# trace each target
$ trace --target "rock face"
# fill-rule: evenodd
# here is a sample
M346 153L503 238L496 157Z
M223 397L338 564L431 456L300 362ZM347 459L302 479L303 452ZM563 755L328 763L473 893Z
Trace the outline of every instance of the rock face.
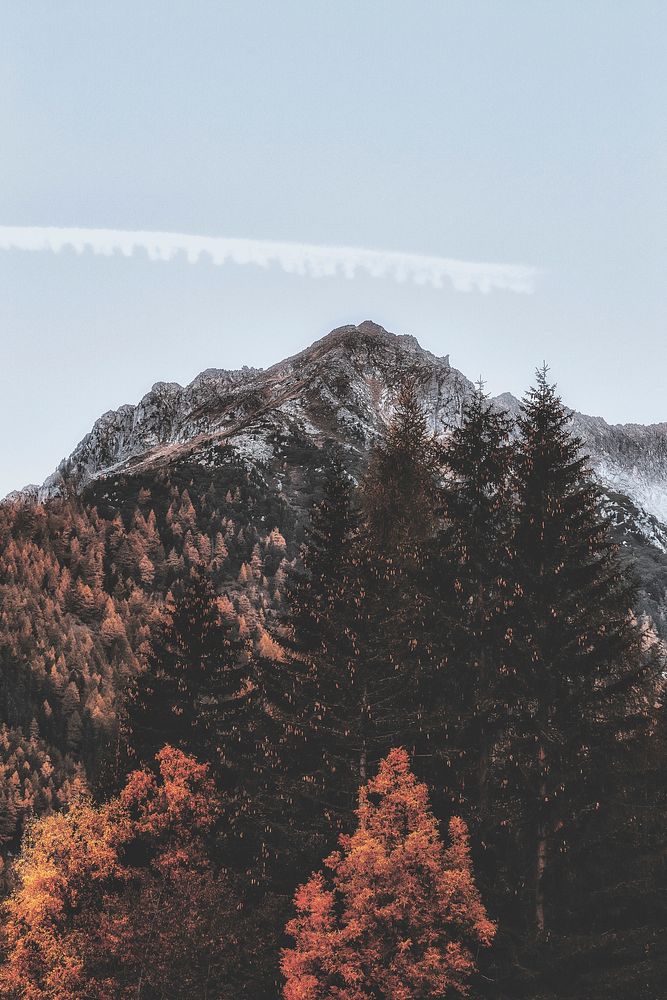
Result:
M141 466L176 460L180 454L203 450L215 439L232 445L249 461L266 462L271 455L271 433L305 435L318 445L330 439L353 453L363 454L391 414L397 390L406 375L411 374L418 382L425 412L434 433L441 433L456 423L473 384L449 364L449 357L439 358L421 348L414 337L393 335L369 320L358 326L346 326L335 330L300 353L266 370L245 368L239 371L207 370L186 387L173 383L157 383L136 406L126 405L103 415L84 439L39 490L40 499L59 494L66 480L80 489L95 478ZM604 486L627 497L650 518L667 523L667 422L654 425L610 425L602 419L574 412L573 429L582 438L595 471ZM496 398L499 405L517 413L520 403L508 393Z
M37 492L41 501L70 490L98 493L115 478L140 473L147 476L165 466L187 462L214 471L221 445L230 446L264 483L266 490L279 495L296 512L309 504L308 472L319 465L323 450L338 446L354 474L392 412L401 383L409 376L415 380L431 430L440 435L459 422L463 404L474 385L448 361L424 350L413 336L392 334L370 321L336 329L300 353L268 369L206 370L185 388L173 383L157 383L136 406L126 405L101 417L86 437ZM652 425L609 425L601 418L573 412L573 429L582 439L593 469L606 492L605 503L621 542L638 567L642 585L640 608L650 614L667 636L667 423ZM521 403L508 393L496 398L497 405L516 414ZM37 491L32 487L7 499L30 503Z
M441 433L459 419L463 402L473 386L462 374L451 367L448 358L438 358L423 349L412 336L395 336L369 321L360 325L339 328L301 353L266 370L244 368L240 371L206 370L186 387L158 382L136 406L125 405L102 416L75 450L41 486L40 500L59 494L68 482L79 490L96 478L175 460L186 453L201 452L203 457L212 442L231 444L249 463L268 464L274 455L276 438L307 436L316 446L332 440L357 457L364 454L391 413L396 394L406 375L417 379L424 407L434 432Z
M575 430L583 439L586 449L592 455L595 470L601 481L609 487L627 495L651 515L661 521L667 522L667 422L647 426L638 424L610 425L600 417L591 417L576 413L574 423Z

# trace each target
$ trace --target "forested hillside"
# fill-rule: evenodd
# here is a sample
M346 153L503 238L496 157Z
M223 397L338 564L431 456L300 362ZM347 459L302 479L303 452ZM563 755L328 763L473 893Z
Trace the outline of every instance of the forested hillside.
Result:
M248 461L225 436L63 487L40 502L26 495L0 507L1 811L5 897L0 995L10 998L285 998L289 1000L424 1000L467 995L492 998L661 998L667 973L667 903L664 649L630 566L614 542L615 524L567 412L543 370L516 415L471 388L435 411L459 413L446 434L425 412L423 379L413 365L398 372L386 420L353 450L344 434L304 435L295 426L262 428L274 444L270 462ZM453 378L447 361L441 388Z

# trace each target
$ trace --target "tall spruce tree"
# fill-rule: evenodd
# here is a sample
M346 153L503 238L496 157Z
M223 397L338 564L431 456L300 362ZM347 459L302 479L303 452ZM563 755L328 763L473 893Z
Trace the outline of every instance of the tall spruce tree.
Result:
M409 377L400 391L393 419L372 453L361 491L363 518L359 541L359 557L365 568L363 616L367 691L369 746L373 767L392 745L403 744L419 759L430 750L427 744L433 693L429 686L433 653L432 635L429 629L429 560L441 517L441 467L436 441L429 432L419 397L419 382Z
M131 745L142 762L152 763L157 752L166 744L179 748L203 761L210 762L218 776L228 766L239 729L238 719L244 710L249 669L250 645L239 634L236 623L224 619L219 609L215 592L208 577L198 573L188 579L181 594L167 607L164 621L154 636L146 668L127 694L127 721Z
M351 823L360 785L366 781L369 771L398 740L415 747L422 712L417 700L417 677L421 658L425 655L423 621L425 607L420 580L424 573L425 541L432 529L437 482L437 458L413 384L408 383L399 396L395 418L374 450L358 498L339 462L333 464L326 478L324 498L313 511L301 569L293 576L288 593L289 614L278 633L287 651L293 675L283 672L283 679L295 692L295 725L303 736L299 759L312 821L327 842Z
M287 589L287 610L274 633L286 652L286 663L275 678L282 687L288 686L292 720L291 742L298 754L294 770L300 777L298 796L305 826L315 838L313 851L317 854L340 833L349 822L356 803L359 784L358 747L354 724L358 711L355 683L358 670L359 651L356 643L358 603L360 590L358 561L355 556L359 526L353 484L337 456L326 467L321 499L313 505L301 559L290 576Z
M438 449L433 436L429 433L423 408L419 400L419 383L417 378L408 376L400 388L391 420L371 453L368 469L364 477L362 493L364 518L373 539L383 557L405 570L413 560L417 569L421 569L424 543L433 536L439 492L440 471Z
M440 494L445 520L432 551L430 582L433 607L431 627L434 633L432 671L429 682L433 710L430 741L435 765L431 780L448 801L439 804L445 813L454 803L483 830L490 823L493 749L502 732L506 716L503 670L507 621L508 547L511 529L511 419L486 399L481 382L465 403L460 425L454 429L441 448L444 479Z
M165 621L153 641L147 665L127 695L127 724L131 745L142 762L151 763L163 745L172 745L208 764L223 795L225 818L225 851L228 863L254 886L266 888L285 861L292 828L290 817L291 798L287 792L289 714L284 708L290 686L277 684L282 665L255 652L249 638L241 635L235 617L221 614L210 578L199 573L189 579L166 613ZM279 688L282 704L275 696Z
M604 801L590 814L568 861L576 876L567 883L568 923L574 932L560 941L553 964L566 966L576 994L595 1000L652 1000L663 995L667 976L667 855L665 851L665 829L667 825L667 724L664 705L664 653L648 631L647 644L662 659L663 675L654 686L647 684L643 710L628 718L604 778Z
M539 943L577 928L569 897L586 878L586 870L577 865L591 817L606 807L610 778L624 735L642 708L644 682L655 667L644 646L642 631L631 613L635 593L619 561L600 504L600 493L587 467L580 441L570 432L570 418L543 368L521 406L515 468L516 509L512 549L512 582L515 594L507 633L513 706L504 743L496 752L497 786L506 790L507 813L504 819L517 838L514 874L516 886L525 886L525 926Z

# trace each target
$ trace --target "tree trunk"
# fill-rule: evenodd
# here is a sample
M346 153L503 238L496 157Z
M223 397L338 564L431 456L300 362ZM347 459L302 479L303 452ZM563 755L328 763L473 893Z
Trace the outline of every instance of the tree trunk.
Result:
M543 940L546 936L545 911L544 878L547 866L547 825L544 813L547 793L546 774L546 756L544 747L540 746L538 752L538 764L540 777L539 790L538 815L536 849L535 890L535 906L534 910L535 928L535 935L537 940Z
M367 780L367 742L366 738L367 724L367 714L368 710L367 703L367 691L364 689L361 708L361 744L359 764L359 779L360 787L366 784Z
M481 649L479 660L478 689L476 694L477 708L479 713L478 734L479 757L478 762L478 805L480 818L483 829L488 817L488 787L490 756L487 711L487 707L489 703L488 680L488 661L485 649Z

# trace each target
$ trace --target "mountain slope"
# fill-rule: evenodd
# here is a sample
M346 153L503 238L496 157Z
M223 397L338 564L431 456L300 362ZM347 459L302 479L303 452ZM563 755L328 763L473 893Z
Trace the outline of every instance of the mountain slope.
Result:
M207 370L186 387L158 382L137 406L126 405L99 418L92 430L39 490L40 500L60 494L66 483L81 489L95 478L139 468L156 467L196 454L205 462L206 450L213 444L227 443L250 462L270 465L280 449L279 438L305 438L317 446L334 441L357 457L365 453L391 411L394 391L409 372L421 384L424 407L429 412L434 431L441 432L455 421L472 384L445 359L439 358L422 349L414 338L393 336L369 321L358 326L338 328L306 350L266 370L244 369L239 371Z
M220 447L230 448L261 481L263 489L281 500L299 516L312 500L311 472L321 463L322 453L335 446L342 450L353 474L361 466L371 444L391 414L397 389L408 374L417 382L423 406L434 434L441 434L458 421L464 401L473 384L448 361L425 351L411 335L395 335L369 321L335 330L300 353L266 370L245 368L238 371L206 370L185 388L173 383L157 383L136 406L126 405L101 417L86 437L39 489L31 488L22 494L45 500L73 490L99 498L117 477L156 475L160 470L184 465L215 470ZM601 418L573 412L573 430L582 438L592 466L606 492L606 505L625 548L638 564L645 590L641 605L666 628L667 586L667 425L610 425ZM497 397L497 404L516 414L521 404L510 393Z
M408 372L420 383L423 406L436 434L455 424L472 383L449 364L449 357L439 358L424 349L409 335L397 336L368 321L359 325L339 328L300 353L266 370L245 368L238 371L206 370L185 388L173 383L157 383L136 406L126 405L103 415L85 438L38 491L41 499L60 494L66 481L81 489L95 477L171 462L188 453L204 453L211 442L227 442L250 461L270 462L272 449L269 440L271 433L305 435L318 445L334 440L354 453L363 454L391 412L394 391ZM629 497L638 508L659 522L667 522L667 422L646 426L636 424L610 425L604 419L573 412L573 429L583 440L597 475L606 488ZM515 412L520 403L508 393L498 397L498 403Z

